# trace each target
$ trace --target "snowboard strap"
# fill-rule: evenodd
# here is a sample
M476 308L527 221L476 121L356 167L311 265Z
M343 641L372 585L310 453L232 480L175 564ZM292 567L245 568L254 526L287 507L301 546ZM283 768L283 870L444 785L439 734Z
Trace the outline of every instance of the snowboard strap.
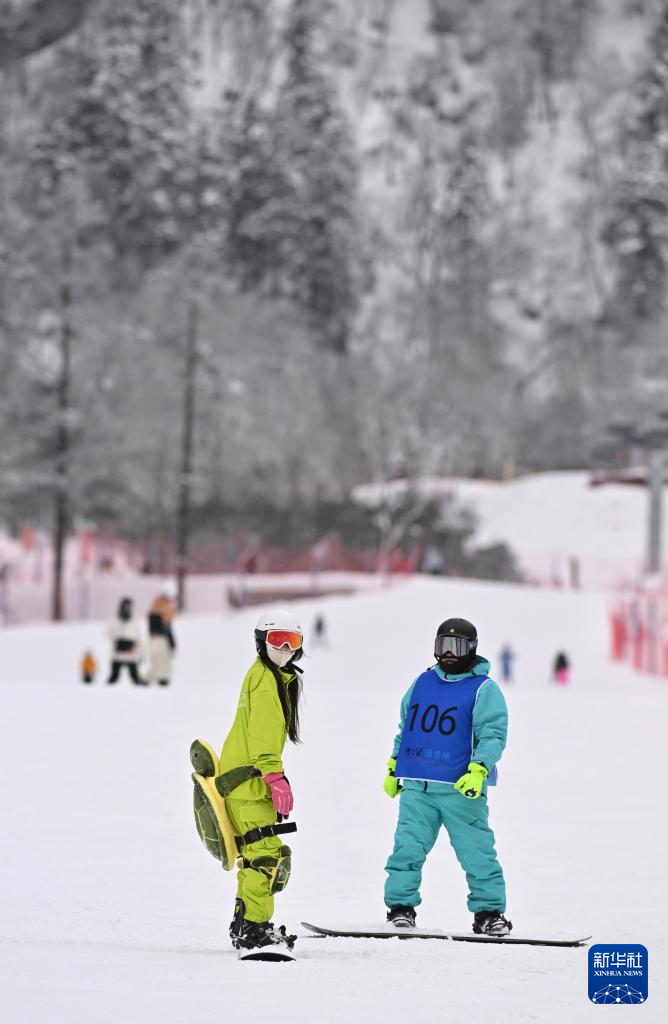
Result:
M277 823L255 828L244 834L240 839L240 844L242 851L244 846L254 843L262 839L297 831L297 824L294 822L277 822Z

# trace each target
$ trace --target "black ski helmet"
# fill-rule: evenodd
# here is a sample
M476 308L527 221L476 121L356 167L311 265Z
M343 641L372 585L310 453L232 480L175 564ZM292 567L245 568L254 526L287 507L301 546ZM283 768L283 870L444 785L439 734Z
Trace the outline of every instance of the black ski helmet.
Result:
M475 662L478 638L476 627L468 620L461 618L449 618L440 624L436 633L434 655L438 662L443 666L444 652L442 652L442 645L438 643L439 638L446 637L458 638L466 641L465 649L455 661L451 660L447 663L451 674L460 674L468 670Z

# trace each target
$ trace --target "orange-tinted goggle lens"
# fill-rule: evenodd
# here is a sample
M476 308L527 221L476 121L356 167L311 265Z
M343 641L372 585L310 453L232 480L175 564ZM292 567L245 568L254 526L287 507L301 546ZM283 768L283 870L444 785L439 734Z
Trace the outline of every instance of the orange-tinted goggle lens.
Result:
M292 650L296 651L302 646L303 640L302 634L296 631L280 630L269 630L267 634L267 643L272 646L280 649L286 645Z

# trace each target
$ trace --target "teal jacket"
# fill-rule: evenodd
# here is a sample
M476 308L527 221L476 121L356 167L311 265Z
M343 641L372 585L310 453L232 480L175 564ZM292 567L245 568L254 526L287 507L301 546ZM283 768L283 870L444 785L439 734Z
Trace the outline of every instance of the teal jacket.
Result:
M505 699L497 683L490 678L483 683L479 690L477 700L473 712L473 760L484 764L488 771L498 762L506 746L508 726L508 713ZM445 682L456 682L470 675L489 675L491 667L490 661L478 655L471 671L457 675L447 675L438 664L435 670ZM397 757L407 715L416 678L402 699L398 731L394 740L392 756ZM432 789L436 787L441 788L448 783L436 782L425 783L408 780L403 785L409 788Z

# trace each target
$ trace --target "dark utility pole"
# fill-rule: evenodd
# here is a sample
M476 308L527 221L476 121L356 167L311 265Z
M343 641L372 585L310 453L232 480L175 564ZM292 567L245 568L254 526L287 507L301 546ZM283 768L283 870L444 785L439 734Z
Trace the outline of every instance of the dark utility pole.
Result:
M195 409L195 393L198 353L198 310L195 300L191 300L188 306L183 401L183 426L181 460L179 480L179 498L177 524L177 564L178 608L183 611L185 605L185 586L188 564L188 550L190 526Z
M665 461L664 453L660 450L652 449L650 453L649 472L648 538L646 564L646 571L651 575L660 573L662 568L662 503Z
M620 422L610 425L611 432L621 438L625 444L636 448L649 456L648 485L645 573L652 575L662 572L663 564L662 541L662 508L665 464L666 460L665 453L668 446L668 426L665 422L666 416L662 414L644 423L631 423Z
M60 292L60 373L57 389L57 420L55 434L55 479L53 535L52 619L57 622L62 621L65 613L63 589L64 555L69 513L69 466L71 441L70 436L70 406L72 327L72 288L71 284L72 258L70 245L67 241L63 248L63 262Z

